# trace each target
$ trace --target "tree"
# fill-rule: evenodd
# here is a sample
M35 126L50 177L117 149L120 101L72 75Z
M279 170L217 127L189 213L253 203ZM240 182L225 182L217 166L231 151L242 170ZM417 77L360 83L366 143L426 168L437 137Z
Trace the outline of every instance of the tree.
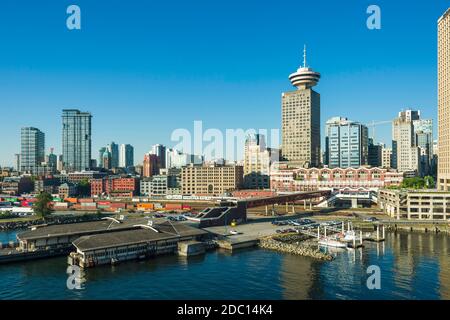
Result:
M401 188L410 189L427 189L425 188L431 189L435 187L435 182L432 176L427 176L424 178L417 177L411 178L405 178L401 184Z
M91 192L91 188L90 183L88 179L84 179L80 181L77 186L79 196L90 196Z
M33 208L36 215L41 218L45 220L46 217L51 214L52 210L50 207L50 203L53 201L52 195L46 192L41 192L37 197L37 201L34 203Z
M435 181L433 177L431 176L426 176L424 179L426 187L429 189L431 189L435 188Z

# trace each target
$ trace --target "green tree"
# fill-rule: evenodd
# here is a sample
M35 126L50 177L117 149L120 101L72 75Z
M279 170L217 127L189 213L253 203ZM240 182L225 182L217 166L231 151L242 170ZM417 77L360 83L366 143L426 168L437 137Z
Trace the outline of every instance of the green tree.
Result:
M433 177L432 176L428 176L424 177L424 179L426 187L426 188L431 189L435 188L435 181Z
M52 210L50 207L50 203L53 201L52 195L46 192L41 192L37 197L37 201L34 203L33 208L36 215L41 218L45 220L47 216L51 214Z
M405 178L401 184L401 188L412 189L417 189L434 188L435 184L434 179L430 176L428 176L424 178L417 177L411 178Z
M88 179L84 179L80 181L77 186L79 196L90 196L91 192L91 188L90 183Z

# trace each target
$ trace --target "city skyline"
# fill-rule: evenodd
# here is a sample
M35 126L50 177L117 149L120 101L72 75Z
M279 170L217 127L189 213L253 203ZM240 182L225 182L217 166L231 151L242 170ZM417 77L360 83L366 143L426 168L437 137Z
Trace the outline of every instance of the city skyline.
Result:
M321 37L317 37L316 31L301 32L275 52L270 50L254 55L255 48L242 43L242 37L236 38L244 50L233 53L231 59L219 53L219 43L214 42L206 60L193 44L183 55L170 54L165 60L160 57L172 45L163 46L154 62L145 62L141 71L136 64L144 61L141 55L137 61L108 59L102 63L97 53L93 52L92 63L86 60L86 40L91 46L94 37L104 31L95 20L92 28L87 17L79 34L70 34L66 30L48 31L51 36L61 38L63 46L72 43L78 50L65 61L58 59L50 62L51 54L45 49L36 56L22 54L12 58L13 50L4 52L6 59L0 63L0 84L9 89L0 95L3 116L11 118L0 130L8 154L0 153L0 166L14 166L14 153L19 153L21 127L30 126L37 127L46 134L46 151L53 146L56 154L62 154L58 116L63 108L75 108L93 113L92 150L97 150L110 141L126 141L134 145L136 158L140 160L153 144L161 143L170 148L175 144L170 141L170 133L177 128L192 129L194 120L203 120L206 128L280 128L279 93L292 90L286 75L301 64L303 44L308 44L310 64L322 74L323 78L317 89L322 95L321 135L324 136L324 119L344 115L365 124L375 120L391 120L399 110L410 108L422 111L424 118L432 118L436 124L437 96L436 92L437 56L435 44L437 40L436 21L446 8L445 3L432 8L423 4L411 4L404 10L405 1L395 4L380 0L383 16L383 25L380 31L371 31L365 28L365 5L353 3L337 11L337 4L330 4L326 11L320 5L287 3L294 8L306 8L323 16L328 33L321 33ZM9 34L5 34L6 44L15 42L10 36L23 31L23 25L13 29L14 23L10 19L20 12L17 6L7 0L6 5L11 16L0 20L9 24ZM357 48L346 39L329 40L332 35L355 27L353 41L372 44L369 48ZM157 43L167 34L173 35L173 29L158 28L150 30L143 28ZM377 141L390 145L390 125L377 127ZM334 27L335 19L328 19L335 11L342 17L360 15L360 23L345 21ZM117 28L125 28L119 33L121 42L137 25L126 18ZM283 30L282 38L293 36L283 21L274 20L273 33ZM386 46L407 45L406 49L414 53L405 58L393 50L386 52ZM99 14L100 6L80 1L80 7L91 14ZM234 29L228 32L213 24L227 41L223 45L233 44ZM175 111L167 121L152 121L153 116L159 119L168 107ZM253 44L259 49L268 47L256 34ZM249 15L251 7L244 6L237 18ZM47 8L49 17L57 20L56 8ZM258 13L269 16L270 8L263 6ZM133 49L139 49L140 45L132 38L129 43ZM270 33L270 44L278 44L275 34ZM20 107L25 112L16 118L13 112ZM229 14L236 4L232 3L224 8ZM344 96L342 90L347 86L354 90ZM118 14L121 5L114 3L114 14ZM124 10L128 18L139 13ZM416 22L407 26L407 35L402 34L410 19ZM183 100L174 96L166 99L173 92L179 93ZM416 77L423 79L419 86L413 83ZM147 53L153 46L146 45L141 48ZM170 9L169 5L155 4L163 9ZM174 86L174 82L183 82L183 88ZM196 32L199 25L189 20ZM114 73L104 70L118 66ZM250 15L258 24L262 23L257 17ZM119 134L116 129L119 125L123 129ZM112 45L107 38L106 49ZM23 96L31 96L35 100L31 101ZM255 118L255 107L260 111ZM248 66L244 69L238 68L244 64ZM158 18L153 24L162 23ZM158 68L157 62L165 62ZM39 28L48 29L45 24ZM83 82L92 76L93 80Z

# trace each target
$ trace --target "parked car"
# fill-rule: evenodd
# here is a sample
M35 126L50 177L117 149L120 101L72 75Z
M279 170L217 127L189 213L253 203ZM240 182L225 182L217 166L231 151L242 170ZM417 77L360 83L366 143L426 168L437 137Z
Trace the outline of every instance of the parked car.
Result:
M368 217L370 218L366 218L365 217L364 222L373 222L378 221L378 219L374 217Z

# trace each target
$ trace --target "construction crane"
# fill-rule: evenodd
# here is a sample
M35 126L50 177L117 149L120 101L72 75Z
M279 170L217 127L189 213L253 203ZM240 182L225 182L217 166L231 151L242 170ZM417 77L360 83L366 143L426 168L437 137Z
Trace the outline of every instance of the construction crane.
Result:
M374 144L375 142L375 126L387 124L389 124L393 122L389 120L385 121L373 121L365 125L372 128L372 137Z

